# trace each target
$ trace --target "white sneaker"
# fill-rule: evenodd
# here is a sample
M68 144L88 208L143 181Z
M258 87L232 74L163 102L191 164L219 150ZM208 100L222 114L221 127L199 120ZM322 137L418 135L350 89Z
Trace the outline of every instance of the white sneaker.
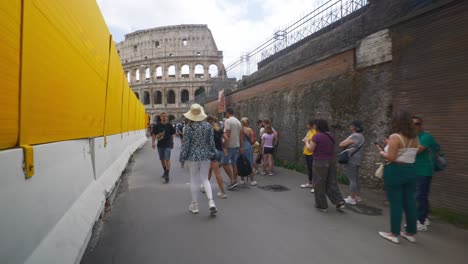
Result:
M260 173L263 175L266 175L267 173L268 172L264 171Z
M254 180L252 181L251 181L250 185L252 186L256 186L257 184L258 183Z
M404 238L413 243L417 242L416 241L416 239L414 235L410 235L405 232L401 232L400 235Z
M313 193L315 192L314 188L311 188L310 192Z
M309 183L306 183L299 186L302 188L312 188L313 186L313 185Z
M418 220L417 223L417 230L420 231L427 231L428 229L427 225L423 224L421 224Z
M218 197L223 198L227 198L227 195L225 193L219 192L217 194Z
M200 191L203 193L205 193L204 185L201 185L200 187Z
M398 237L395 236L390 233L384 232L378 232L380 236L394 243L398 244L399 242L399 241Z
M424 222L424 223L426 226L430 226L431 225L429 220L427 217Z
M189 210L194 214L200 213L199 212L198 203L192 203L191 205L190 203Z
M273 172L268 172L270 173L267 175L272 176L274 175Z
M358 202L362 202L364 200L359 196L357 196L355 200Z
M259 174L260 172L257 170L254 171L255 174Z
M356 205L357 203L357 201L353 198L350 196L348 196L348 197L344 199L346 203L353 205Z
M211 216L216 215L217 211L217 209L215 204L213 200L209 200L209 206L210 214L213 215Z
M245 183L244 179L243 181L242 179L240 182L241 185L244 185Z

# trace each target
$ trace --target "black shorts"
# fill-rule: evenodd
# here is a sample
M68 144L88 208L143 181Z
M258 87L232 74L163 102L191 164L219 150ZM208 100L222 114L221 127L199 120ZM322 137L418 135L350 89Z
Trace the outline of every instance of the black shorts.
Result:
M264 147L263 150L263 154L273 154L274 150L274 148L270 147Z

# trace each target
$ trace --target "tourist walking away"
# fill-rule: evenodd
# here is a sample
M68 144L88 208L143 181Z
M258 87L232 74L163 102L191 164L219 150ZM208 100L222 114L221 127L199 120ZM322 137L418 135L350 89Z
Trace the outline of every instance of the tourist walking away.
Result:
M411 116L408 112L400 110L393 113L391 124L391 131L394 134L390 135L387 146L383 149L377 143L376 145L384 159L391 162L384 167L384 184L390 206L390 220L391 232L379 232L380 236L394 243L399 243L399 237L400 235L411 242L416 242L415 235L417 232L416 221L417 223L416 201L415 197L416 185L415 161L418 148L418 141L416 131L415 131ZM401 232L402 212L404 211L406 219L406 232Z
M416 156L415 166L416 180L416 189L417 211L418 216L417 229L419 231L427 231L430 224L428 219L429 207L429 199L428 201L432 179L434 173L435 147L437 144L432 135L423 129L423 119L414 115L412 119L415 127L419 142L418 153Z
M170 182L169 181L170 165L171 167L170 161L171 151L173 148L173 136L175 132L173 125L168 122L167 114L168 113L164 112L159 115L160 122L153 126L152 137L152 147L154 150L156 146L155 142L157 139L157 147L159 158L161 162L164 172L162 176L166 183Z
M202 182L208 201L209 210L211 215L215 215L217 213L217 209L213 199L211 186L208 177L208 173L211 161L216 156L217 152L215 146L213 130L210 124L204 121L207 117L203 108L198 104L193 104L188 112L183 115L191 122L185 127L184 138L179 159L182 168L186 165L188 166L190 173L190 186L192 198L192 202L189 207L190 211L195 214L199 212L198 195L198 188Z
M334 135L329 130L328 122L323 119L317 119L315 122L317 133L313 136L311 141L306 141L306 147L310 152L314 152L313 159L313 172L315 193L315 198L316 208L325 213L328 209L327 196L336 207L339 210L345 208L345 203L337 183L336 176L335 144Z
M274 133L272 129L271 124L267 123L265 126L265 129L263 134L261 137L262 141L261 146L263 159L262 168L262 174L264 175L268 174L269 176L273 176L273 169L274 165L273 162L273 158L274 146L275 146L277 142L277 138L275 133ZM267 166L268 163L268 168Z
M313 178L313 152L309 151L306 146L306 142L311 142L312 138L316 133L315 124L312 120L307 123L307 131L306 135L303 140L304 144L303 152L305 159L307 167L308 177L308 182L299 186L302 188L310 188L311 193L314 193Z
M223 167L227 175L229 176L231 183L226 189L230 190L238 186L237 179L238 174L237 167L237 161L239 154L243 154L244 151L243 146L243 135L241 122L234 116L234 110L231 108L227 108L226 113L227 118L224 123L224 130L226 139L224 143L223 152L223 159L222 161Z
M255 142L255 134L254 129L250 128L249 121L247 117L243 117L241 120L243 137L245 138L243 139L244 145L244 154L249 162L251 167L252 167L252 174L248 177L250 180L250 185L256 187L257 183L254 179L254 151L253 146ZM244 180L242 176L241 179L241 184L244 184Z
M223 198L227 198L227 196L221 174L220 167L220 163L222 159L223 155L223 140L225 140L223 131L218 124L216 118L213 116L208 116L207 119L208 123L212 126L214 134L214 138L215 146L217 152L216 156L211 159L210 167L208 175L208 180L211 180L212 173L214 173L219 187L221 191L217 193L218 197ZM201 185L201 191L205 194L204 186L205 185Z
M359 170L363 157L363 147L365 139L362 133L364 131L362 122L358 120L350 122L349 128L352 134L338 145L345 150L342 151L346 153L349 158L348 161L344 163L344 172L350 182L349 186L351 195L345 198L345 202L349 204L354 205L358 202L362 201L360 193L360 185Z

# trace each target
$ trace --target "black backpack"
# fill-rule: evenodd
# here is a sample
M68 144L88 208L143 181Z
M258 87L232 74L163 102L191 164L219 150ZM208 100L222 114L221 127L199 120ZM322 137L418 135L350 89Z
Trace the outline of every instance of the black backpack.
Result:
M249 161L245 155L240 155L238 159L237 158L237 163L238 175L242 177L244 177L248 176L252 174L252 167Z

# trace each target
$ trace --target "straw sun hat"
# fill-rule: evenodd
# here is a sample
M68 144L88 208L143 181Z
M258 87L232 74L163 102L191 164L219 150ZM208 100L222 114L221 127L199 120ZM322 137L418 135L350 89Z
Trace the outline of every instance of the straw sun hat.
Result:
M184 114L185 117L190 120L196 122L205 120L207 117L202 106L198 104L192 104L189 111Z

